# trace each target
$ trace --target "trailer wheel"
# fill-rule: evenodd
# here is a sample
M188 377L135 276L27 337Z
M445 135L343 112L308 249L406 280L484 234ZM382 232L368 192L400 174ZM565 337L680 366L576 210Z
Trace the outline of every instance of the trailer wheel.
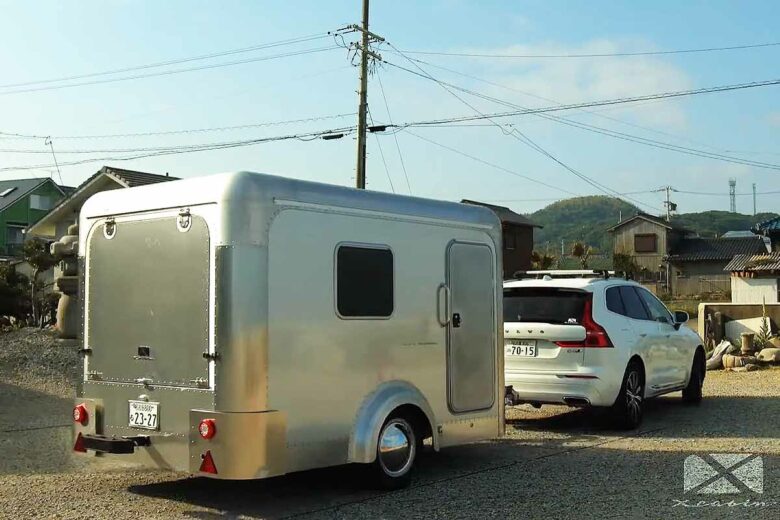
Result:
M411 424L403 415L393 415L387 419L381 429L378 437L376 459L372 465L372 471L374 475L374 480L377 486L383 489L399 489L407 486L410 482L411 472L417 455L418 447L417 437Z

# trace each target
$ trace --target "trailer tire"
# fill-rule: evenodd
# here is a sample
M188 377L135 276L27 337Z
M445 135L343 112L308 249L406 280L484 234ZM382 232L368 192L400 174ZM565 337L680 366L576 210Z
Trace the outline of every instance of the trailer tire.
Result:
M418 453L418 435L412 425L413 421L408 420L403 414L392 414L385 422L380 430L377 442L376 460L371 464L371 471L375 485L380 489L391 490L404 488L410 483L412 470Z

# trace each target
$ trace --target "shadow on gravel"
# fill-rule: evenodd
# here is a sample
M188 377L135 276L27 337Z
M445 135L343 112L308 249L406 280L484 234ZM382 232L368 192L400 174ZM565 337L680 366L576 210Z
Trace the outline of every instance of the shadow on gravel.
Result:
M185 512L186 517L207 520L242 517L257 518L286 518L302 516L316 518L479 518L486 516L498 518L709 518L713 515L726 518L744 518L745 509L750 509L750 519L777 518L780 502L776 486L768 487L780 478L780 457L767 455L763 457L767 488L763 494L743 492L729 495L704 495L683 491L684 459L697 451L666 452L601 449L594 445L564 450L524 445L509 438L499 441L447 449L436 455L425 456L417 469L410 487L396 492L366 491L360 467L346 466L310 471L257 481L224 481L196 478L129 487L130 492L145 497L177 501L193 508ZM679 503L718 500L771 501L771 506L738 507L739 513L714 507L690 508Z
M23 474L65 471L73 465L71 454L71 418L72 400L19 387L8 383L0 382L0 454L0 474Z
M778 438L778 429L776 421L761 419L780 417L780 396L706 396L700 405L690 405L683 402L678 394L647 400L642 429L650 431L642 437L674 437L680 435L687 437L705 437ZM507 420L507 431L543 431L573 435L624 436L627 432L613 429L608 410L585 409L570 409L558 407L562 413L541 417L523 417Z
M291 474L263 480L245 481L226 481L203 478L186 478L170 481L129 487L129 491L143 496L177 501L201 508L214 509L218 512L192 510L187 512L188 517L208 520L222 518L234 518L240 515L255 518L283 518L305 514L320 514L332 518L335 509L391 496L392 493L367 488L365 468L359 465L346 465ZM512 446L512 441L490 441L481 443L450 448L434 453L430 451L423 452L418 462L409 491L441 485L448 481L512 466L525 460L552 454L554 450L538 447Z

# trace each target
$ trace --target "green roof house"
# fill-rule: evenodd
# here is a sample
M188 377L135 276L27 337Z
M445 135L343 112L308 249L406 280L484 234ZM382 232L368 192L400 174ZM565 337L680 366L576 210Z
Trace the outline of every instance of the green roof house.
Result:
M31 179L0 180L0 259L19 258L22 254L22 247L27 229L48 213L66 194L67 188L59 186L51 178L29 178Z

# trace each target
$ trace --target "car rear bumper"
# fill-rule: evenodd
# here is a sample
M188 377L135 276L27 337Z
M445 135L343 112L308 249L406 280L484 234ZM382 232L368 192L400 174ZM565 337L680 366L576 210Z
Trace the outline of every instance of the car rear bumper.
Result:
M505 375L505 385L512 388L513 404L527 403L556 404L575 406L611 406L616 399L619 389L613 382L604 379L596 372L542 373L507 371Z

